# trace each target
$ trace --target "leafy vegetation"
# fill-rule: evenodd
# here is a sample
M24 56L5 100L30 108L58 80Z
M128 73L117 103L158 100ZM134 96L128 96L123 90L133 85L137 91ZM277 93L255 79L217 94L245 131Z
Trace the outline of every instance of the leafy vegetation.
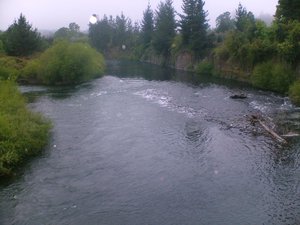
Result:
M195 71L198 74L203 75L207 75L209 76L214 74L214 68L213 64L207 61L203 61L197 65Z
M289 93L290 98L294 104L295 103L296 105L300 105L300 80L299 80L295 82L294 81L293 85L290 86Z
M289 89L289 87L292 83L294 79L293 74L293 72L289 66L281 63L278 63L270 61L268 62L262 63L257 65L254 69L252 77L252 81L255 86L265 89L275 91L281 93L287 93Z
M84 42L88 42L86 35L81 32L80 31L80 26L74 22L70 23L68 28L64 27L61 28L56 31L53 36L54 40L62 40L60 39L71 41Z
M104 70L104 60L101 54L91 48L88 44L80 43L73 43L66 41L58 41L37 58L29 62L25 67L23 71L23 76L25 79L34 80L40 83L51 85L59 85L74 84L86 81L95 77L103 74Z
M31 112L27 109L25 100L18 91L16 85L10 81L0 81L0 177L3 176L11 175L14 169L15 169L26 160L26 158L37 154L44 148L47 143L50 128L51 128L49 121L45 120L41 115Z
M2 55L4 56L0 56L0 80L16 80L19 76L22 70L26 63L26 60L20 58L8 56Z
M120 55L128 55L136 50L135 47L138 46L139 40L139 27L137 23L133 25L131 20L122 13L121 16L117 16L114 18L113 16L107 17L105 14L102 19L98 20L96 24L89 24L89 34L88 34L91 45L99 51L103 53L107 56L116 52Z

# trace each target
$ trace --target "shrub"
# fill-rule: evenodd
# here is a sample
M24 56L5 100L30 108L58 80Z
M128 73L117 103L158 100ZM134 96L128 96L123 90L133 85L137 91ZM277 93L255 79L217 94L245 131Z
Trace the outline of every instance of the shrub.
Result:
M0 56L0 79L3 80L8 80L6 79L15 80L19 76L22 69L24 67L25 61L15 57L6 56L2 56L1 58Z
M41 115L28 111L26 104L24 99L18 91L16 85L10 81L0 81L0 176L11 175L12 171L20 165L27 157L38 154L47 143L50 126L50 123L44 119Z
M251 78L253 85L263 89L274 91L281 93L286 93L288 90L290 85L293 81L294 80L293 76L293 72L291 68L289 66L282 63L275 63L271 61L259 64L255 67L252 75Z
M197 65L196 68L195 72L198 74L203 75L213 75L213 73L214 67L212 63L205 61L203 61Z
M57 84L65 85L70 84L75 84L86 81L100 75L104 73L104 59L102 55L95 50L91 48L88 44L82 43L72 43L65 41L58 41L53 46L48 49L36 60L31 62L24 68L23 73L26 78L31 79L35 79L40 82L44 84L48 84L52 85Z
M292 102L298 106L300 106L300 80L299 80L295 82L290 86L289 91L289 96Z

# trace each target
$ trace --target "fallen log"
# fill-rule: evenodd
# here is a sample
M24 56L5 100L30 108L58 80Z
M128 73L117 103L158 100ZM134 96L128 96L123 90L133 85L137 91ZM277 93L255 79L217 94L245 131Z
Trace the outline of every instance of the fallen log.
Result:
M286 144L287 144L287 141L279 135L276 133L270 128L259 119L257 120L262 127L270 134L276 139L280 142Z

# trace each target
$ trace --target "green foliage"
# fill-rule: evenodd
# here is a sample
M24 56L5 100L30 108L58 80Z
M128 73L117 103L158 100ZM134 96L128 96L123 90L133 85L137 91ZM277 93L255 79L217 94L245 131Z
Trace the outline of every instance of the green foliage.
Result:
M276 15L277 20L284 22L282 21L296 20L300 21L300 1L298 0L279 0L277 8Z
M167 57L170 55L171 47L176 33L175 32L176 25L175 16L175 11L173 7L173 3L172 0L166 0L165 3L161 2L160 3L156 12L155 21L155 27L153 39L153 46L157 53L160 54L165 55L163 56Z
M183 5L182 7L184 14L180 15L181 19L180 23L182 38L183 45L187 47L192 51L193 51L196 56L203 56L208 46L207 30L209 26L206 18L208 13L203 9L205 2L201 0L183 0Z
M220 15L216 18L216 31L219 32L226 32L234 29L234 20L232 19L231 18L230 12L226 12Z
M299 80L295 82L290 86L289 92L289 96L292 102L298 106L300 106L300 80Z
M254 16L252 12L248 12L246 8L244 8L240 3L236 12L235 25L237 30L241 32L251 32L252 28L253 29L255 22Z
M67 27L63 27L57 30L54 34L54 40L57 40L62 39L70 41L80 41L85 42L86 40L86 35L80 32L80 28L79 25L73 22L71 24L70 22L68 29Z
M141 35L142 43L144 47L149 47L151 43L153 35L154 27L154 23L153 12L150 6L150 4L148 4L147 9L144 11L143 16L142 24L141 29Z
M3 41L0 39L0 54L5 52L4 47Z
M26 106L24 98L19 93L15 84L9 81L0 81L0 176L4 176L11 175L12 171L18 167L26 158L38 154L43 149L47 142L50 128L51 128L50 123L43 118L38 114L29 112Z
M274 91L281 93L286 93L294 79L294 75L292 70L289 66L282 63L275 63L271 61L270 61L260 64L259 64L255 67L251 78L254 85L260 88L261 88Z
M30 80L31 79L36 80L41 83L50 85L59 84L63 85L70 84L74 84L86 81L100 75L104 73L104 60L101 54L95 50L91 48L88 44L80 43L72 43L64 41L57 42L51 47L44 52L39 58L32 61L24 68L23 73L24 77Z
M106 52L111 45L112 40L113 30L112 28L111 23L105 15L102 20L99 21L95 24L89 24L89 38L92 45L94 47L98 50L102 52Z
M120 53L124 51L123 47L125 46L126 54L130 50L134 49L139 44L138 39L139 31L139 27L137 23L133 25L130 19L121 14L122 15L115 18L111 16L109 18L105 15L101 20L98 20L96 24L89 24L89 38L91 45L99 51L108 55L113 51Z
M198 64L195 70L196 73L202 75L213 75L214 71L214 67L212 63L206 61L202 61L202 62Z
M280 31L283 32L277 35L280 35L279 42L277 46L277 49L280 57L284 60L292 64L297 63L300 59L300 22L295 20L296 21L289 21L288 23L284 24L279 24L277 25L277 29L281 28L276 32L279 33Z
M1 56L0 59L0 80L16 80L19 76L22 70L26 63L26 61L22 59L14 57L8 56Z
M32 26L27 22L25 17L21 14L18 20L13 23L7 30L4 34L4 39L3 37L4 44L4 48L7 54L13 56L26 56L30 55L35 52L40 50L41 44L41 39L40 35L37 31L36 29L32 29Z

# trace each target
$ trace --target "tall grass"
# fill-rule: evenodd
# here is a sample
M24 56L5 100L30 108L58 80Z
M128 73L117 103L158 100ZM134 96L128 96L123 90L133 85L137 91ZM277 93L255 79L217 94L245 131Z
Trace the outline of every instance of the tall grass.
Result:
M45 119L39 114L31 112L27 108L25 100L19 92L16 85L11 81L0 81L0 177L11 175L14 170L15 169L24 162L27 157L35 155L40 152L47 143L49 132L51 125L49 121Z

